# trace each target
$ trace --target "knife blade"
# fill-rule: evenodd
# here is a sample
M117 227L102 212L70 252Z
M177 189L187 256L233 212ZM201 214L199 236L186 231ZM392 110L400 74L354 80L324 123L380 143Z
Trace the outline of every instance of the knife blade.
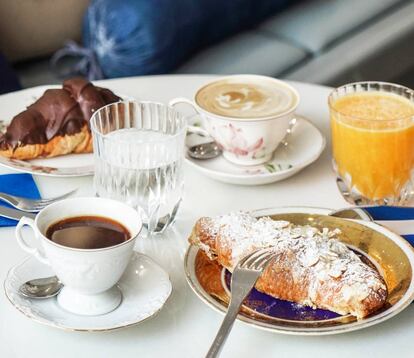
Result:
M14 209L1 206L0 207L0 216L5 217L10 219L19 220L24 216L27 217L34 219L35 219L36 215L36 213L34 213L26 212Z

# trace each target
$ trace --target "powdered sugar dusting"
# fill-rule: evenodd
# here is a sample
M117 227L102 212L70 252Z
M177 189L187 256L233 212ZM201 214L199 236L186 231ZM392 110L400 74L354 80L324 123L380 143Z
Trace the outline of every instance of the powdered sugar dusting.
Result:
M279 221L266 217L258 219L245 212L236 212L214 218L210 220L205 228L211 235L219 237L220 244L231 251L231 264L233 268L240 259L251 252L261 248L270 248L277 253L291 252L297 259L292 262L291 271L294 278L302 281L304 276L310 277L308 291L308 300L304 303L312 306L323 285L329 282L335 287L338 298L337 304L346 306L350 301L361 301L381 288L386 291L386 287L376 271L361 261L359 257L344 244L337 239L340 233L340 229L330 230L326 228L321 230L310 226L297 226L285 221Z

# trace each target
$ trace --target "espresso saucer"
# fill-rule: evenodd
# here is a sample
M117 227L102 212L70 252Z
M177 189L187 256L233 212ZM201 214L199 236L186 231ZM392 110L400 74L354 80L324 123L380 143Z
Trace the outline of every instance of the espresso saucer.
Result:
M208 160L197 160L186 155L186 160L189 165L209 177L216 180L227 183L243 185L257 185L266 184L279 181L287 178L295 174L318 159L325 147L326 141L324 137L317 127L304 117L300 116L296 116L296 122L293 126L291 131L285 138L284 142L279 145L270 161L260 165L248 166L240 166L232 163L225 159L222 155L216 158ZM188 135L186 145L189 146L212 140L210 139L201 139L196 135ZM197 125L197 117L193 117L191 121Z
M162 308L171 294L172 286L167 273L149 257L135 251L126 270L117 285L122 293L122 301L118 308L107 314L96 316L81 316L68 312L59 306L56 298L40 300L26 298L19 295L18 288L22 283L34 278L45 277L53 275L51 268L39 262L35 258L31 257L10 269L4 283L4 289L7 297L15 308L29 318L39 323L58 328L73 331L106 331L128 327L139 323L157 314Z

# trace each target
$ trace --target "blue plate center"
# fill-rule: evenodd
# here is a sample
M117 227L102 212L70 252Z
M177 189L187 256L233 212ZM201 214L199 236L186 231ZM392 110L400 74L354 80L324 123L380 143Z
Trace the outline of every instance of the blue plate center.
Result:
M275 318L302 321L321 321L340 317L339 314L327 310L319 309L315 309L292 302L278 299L261 292L253 288L245 300L244 305L249 308L258 313ZM231 273L226 269L224 277L228 290L230 291Z

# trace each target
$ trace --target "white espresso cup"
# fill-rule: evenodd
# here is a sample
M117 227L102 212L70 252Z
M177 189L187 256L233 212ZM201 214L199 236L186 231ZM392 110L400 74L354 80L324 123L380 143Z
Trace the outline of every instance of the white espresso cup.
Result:
M175 98L169 102L170 107L182 103L190 104L202 118L202 128L189 126L189 131L210 136L222 147L224 157L231 162L240 165L255 165L265 163L271 159L275 150L283 140L287 133L299 102L299 94L293 87L282 81L270 77L255 75L233 75L210 81L197 90L192 100L184 98ZM211 108L201 101L199 97L203 98L204 93L213 92L209 99ZM214 94L214 89L221 89L222 91Z
M142 223L138 213L131 207L121 202L109 199L91 197L87 198L70 198L52 204L40 211L34 220L27 217L21 218L16 228L17 241L23 249L33 255L42 263L50 265L55 274L64 285L57 297L58 304L68 311L82 315L97 315L107 313L113 310L121 303L122 295L116 284L124 272L132 256L135 241L141 230ZM47 230L52 224L68 218L82 216L98 216L113 220L124 226L130 233L129 239L117 245L96 249L79 249L61 245L54 242L46 237ZM37 245L32 245L22 236L22 228L26 225L30 226L38 243Z

